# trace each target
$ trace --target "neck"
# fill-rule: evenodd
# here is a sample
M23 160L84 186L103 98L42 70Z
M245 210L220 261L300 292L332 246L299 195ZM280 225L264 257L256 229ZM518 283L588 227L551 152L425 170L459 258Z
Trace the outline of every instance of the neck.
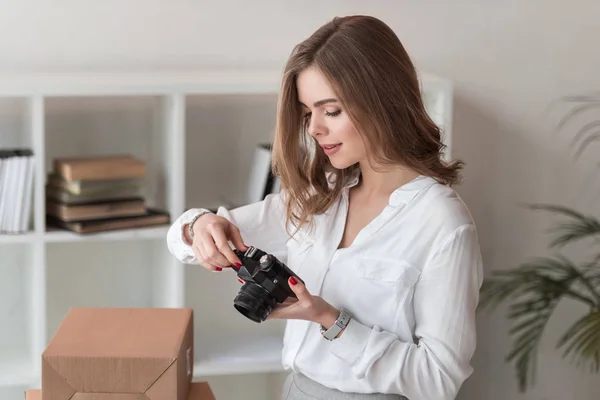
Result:
M360 186L362 190L371 195L388 195L401 186L411 181L420 175L419 173L409 168L402 166L391 166L375 170L365 162L360 164L361 174L361 181Z

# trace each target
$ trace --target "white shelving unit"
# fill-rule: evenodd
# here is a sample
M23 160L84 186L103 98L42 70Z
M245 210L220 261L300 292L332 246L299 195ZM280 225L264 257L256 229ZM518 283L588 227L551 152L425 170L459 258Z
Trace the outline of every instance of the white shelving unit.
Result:
M245 319L233 308L232 301L240 287L232 272L215 274L198 267L180 265L168 252L165 240L168 226L110 232L84 236L47 227L45 221L45 178L55 157L118 153L131 153L147 161L148 175L145 194L148 204L168 210L173 220L187 208L199 206L210 207L243 201L253 149L260 142L270 141L273 133L280 71L252 70L235 71L211 70L204 71L32 74L0 75L0 147L29 147L33 149L35 160L32 224L28 233L0 236L0 399L21 400L25 388L40 386L40 356L68 309L74 306L94 306L193 307L195 312L195 380L235 374L267 374L281 371L280 354L284 324L280 321L256 324ZM430 114L444 128L446 143L451 143L452 87L446 80L423 74L423 92Z

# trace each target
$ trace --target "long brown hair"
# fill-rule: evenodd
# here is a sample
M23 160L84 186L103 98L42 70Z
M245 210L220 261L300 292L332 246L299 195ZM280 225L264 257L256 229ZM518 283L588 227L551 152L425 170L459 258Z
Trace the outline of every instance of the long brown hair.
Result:
M273 143L273 173L280 178L282 187L286 192L287 224L291 222L298 228L310 221L312 216L323 212L336 202L348 178L359 165L354 165L343 170L335 169L323 153L312 150L314 143L306 131L308 124L303 118L296 85L296 80L300 72L309 67L316 67L330 83L338 99L364 141L370 159L381 165L402 164L424 175L432 177L441 183L450 185L459 181L462 161L445 164L442 156L445 146L441 140L440 129L427 114L421 95L417 73L410 58L395 33L382 21L370 16L337 17L321 27L308 38L295 47L285 67L278 104L275 135Z

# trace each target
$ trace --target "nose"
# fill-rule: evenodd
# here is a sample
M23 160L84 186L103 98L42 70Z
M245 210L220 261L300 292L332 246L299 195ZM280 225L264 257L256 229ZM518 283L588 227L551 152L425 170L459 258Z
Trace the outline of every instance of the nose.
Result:
M307 130L308 134L313 137L321 136L326 134L327 133L327 129L325 125L316 117L315 117L313 113L310 118L309 124Z

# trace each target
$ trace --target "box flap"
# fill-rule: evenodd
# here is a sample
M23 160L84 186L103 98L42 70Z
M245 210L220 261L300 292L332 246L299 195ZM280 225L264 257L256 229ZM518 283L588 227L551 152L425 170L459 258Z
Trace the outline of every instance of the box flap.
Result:
M48 393L52 393L52 396L58 399L70 399L76 391L72 386L56 369L52 364L48 363L48 359L42 358L41 364L42 374L42 386L46 391Z
M180 344L192 312L191 309L143 308L71 308L45 350L44 355L100 357L142 357L171 359L177 356Z
M44 358L45 364L50 366L60 378L63 384L68 385L71 394L76 393L143 393L163 376L163 374L174 362L169 362L162 359L151 359L147 358L127 359L116 357L107 358L95 357L69 357L53 356ZM67 393L67 388L61 388L61 393ZM60 380L52 379L53 385ZM50 367L42 372L47 373ZM43 379L43 383L51 380ZM65 399L70 399L68 395Z
M214 395L209 385L205 382L195 382L191 383L188 400L215 400ZM39 389L30 389L25 391L25 400L42 400L42 391ZM121 396L117 399L112 394L110 400L145 400L148 398L144 395L129 394L124 397ZM98 397L98 394L77 394L70 400L102 400L102 397Z
M76 393L70 400L149 400L145 394L125 394L121 393L117 394L99 393Z
M148 388L145 392L148 400L156 400L165 399L173 396L174 389L172 383L177 381L177 364L173 363L161 377Z
M62 383L67 384L74 392L85 393L143 393L154 384L178 359L182 342L186 336L192 317L192 309L142 308L74 308L70 310L44 352L42 358L47 370L52 369ZM50 379L54 384L58 379ZM43 378L43 383L50 380Z

